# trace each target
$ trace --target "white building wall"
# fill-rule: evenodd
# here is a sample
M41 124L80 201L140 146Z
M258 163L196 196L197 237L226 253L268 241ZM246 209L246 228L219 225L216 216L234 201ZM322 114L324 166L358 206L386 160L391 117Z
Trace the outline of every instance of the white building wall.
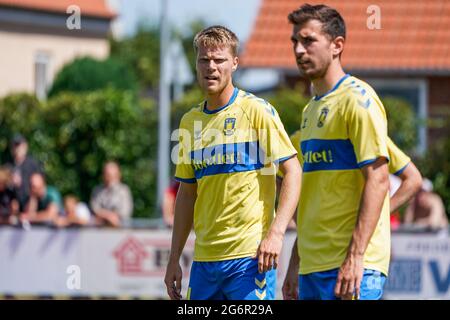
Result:
M39 53L43 53L49 57L48 72L49 84L51 83L56 74L65 63L72 61L75 57L88 55L100 59L106 58L109 54L109 45L107 40L102 38L94 38L74 37L46 34L20 33L0 30L0 98L10 93L24 91L32 93L35 89L35 61L36 57Z

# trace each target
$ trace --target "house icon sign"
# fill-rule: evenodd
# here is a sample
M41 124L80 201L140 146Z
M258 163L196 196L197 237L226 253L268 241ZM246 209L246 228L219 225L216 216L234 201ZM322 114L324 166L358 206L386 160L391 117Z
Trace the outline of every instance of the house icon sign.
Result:
M144 266L144 260L149 257L149 254L142 243L137 239L131 236L123 241L117 248L113 253L113 255L116 259L118 264L118 270L120 274L125 275L137 275L145 273Z

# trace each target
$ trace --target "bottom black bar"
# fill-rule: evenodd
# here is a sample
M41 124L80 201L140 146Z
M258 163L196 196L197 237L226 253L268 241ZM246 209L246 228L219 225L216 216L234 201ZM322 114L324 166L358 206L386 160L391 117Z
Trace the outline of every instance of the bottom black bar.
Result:
M282 301L278 300L272 301L181 301L155 300L4 300L0 302L0 308L5 315L9 311L14 312L15 316L29 312L34 315L44 311L47 318L54 316L60 320L61 312L47 312L56 308L61 308L63 314L68 313L72 316L83 316L87 314L98 313L103 318L107 315L127 319L131 316L146 319L228 319L232 318L249 319L310 319L312 314L316 318L323 314L345 314L349 312L354 315L369 313L373 315L382 315L385 309L394 310L400 310L403 317L414 314L416 310L432 307L435 313L439 307L449 309L450 301L432 301L428 300L420 301Z

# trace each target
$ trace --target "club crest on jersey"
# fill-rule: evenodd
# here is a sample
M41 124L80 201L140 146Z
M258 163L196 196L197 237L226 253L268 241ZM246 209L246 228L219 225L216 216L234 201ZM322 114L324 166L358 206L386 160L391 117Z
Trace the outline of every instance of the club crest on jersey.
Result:
M324 107L321 111L317 124L317 125L319 128L323 127L325 120L329 112L329 109L326 107Z
M224 124L224 134L227 136L233 135L235 130L236 118L226 118Z

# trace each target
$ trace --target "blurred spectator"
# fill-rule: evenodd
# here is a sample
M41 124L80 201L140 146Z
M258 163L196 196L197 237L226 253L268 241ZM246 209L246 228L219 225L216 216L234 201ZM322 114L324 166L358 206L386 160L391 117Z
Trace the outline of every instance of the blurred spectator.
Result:
M82 226L89 224L91 218L91 214L89 208L84 202L80 202L78 198L72 195L67 195L69 196L64 197L64 215L59 216L54 223L59 227Z
M90 205L96 217L97 225L101 226L105 225L107 226L118 227L122 226L125 221L131 218L133 207L133 201L129 187L121 182L121 174L119 166L116 162L109 161L104 165L103 174L103 180L104 184L96 187L92 193Z
M42 167L32 156L28 155L28 144L25 138L21 134L16 134L11 141L11 149L13 160L12 166L13 176L13 185L16 190L20 211L24 210L29 198L30 190L30 178L33 173L43 173Z
M163 219L165 223L168 227L173 227L174 219L174 213L176 196L180 185L180 183L176 180L171 183L171 185L165 190L162 206Z
M0 170L0 225L5 224L13 224L13 220L18 212L19 206L15 190L12 187L12 175L9 169L2 167Z
M401 224L400 208L415 196L420 189L423 183L422 177L419 171L413 162L409 162L397 175L391 174L389 175L390 183L390 210L391 230L396 230L400 228Z
M42 173L33 173L30 178L30 196L24 212L21 215L20 220L23 222L27 221L31 223L53 225L63 209L61 196L59 192L55 187L47 186L45 179Z
M404 223L430 230L437 230L449 227L448 226L448 221L442 199L436 193L432 192L433 188L432 182L428 179L424 178L423 181L422 187L410 203L405 212Z
M399 229L401 225L401 220L399 211L395 210L393 211L391 210L390 220L391 230L395 231ZM389 175L390 185L390 190L389 188L390 198L391 198L399 188L401 184L401 179L395 175L391 174Z

